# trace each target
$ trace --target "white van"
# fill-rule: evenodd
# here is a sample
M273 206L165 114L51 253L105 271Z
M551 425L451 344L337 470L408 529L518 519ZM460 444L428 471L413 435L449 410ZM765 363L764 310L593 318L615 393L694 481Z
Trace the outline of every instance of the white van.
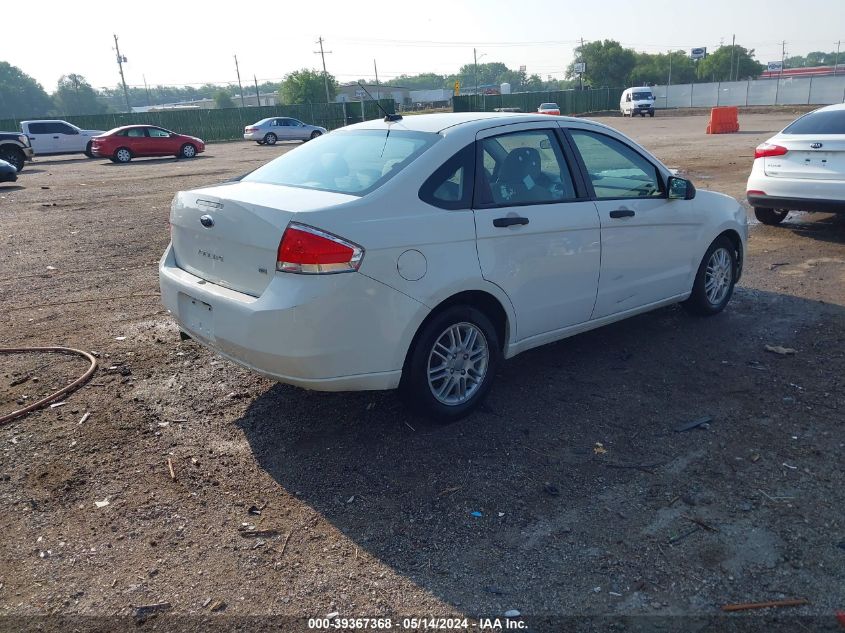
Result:
M620 101L620 110L622 115L633 117L636 113L644 117L647 113L650 117L654 117L655 111L654 107L655 99L651 87L646 86L644 87L631 87L625 90L622 95Z

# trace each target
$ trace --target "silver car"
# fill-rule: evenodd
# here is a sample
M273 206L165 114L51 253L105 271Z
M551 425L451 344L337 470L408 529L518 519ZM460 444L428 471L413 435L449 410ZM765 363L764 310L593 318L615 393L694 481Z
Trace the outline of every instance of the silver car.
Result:
M256 141L260 145L274 145L277 141L288 140L300 140L304 142L315 138L328 132L324 127L310 125L289 117L273 117L264 119L244 128L244 139Z

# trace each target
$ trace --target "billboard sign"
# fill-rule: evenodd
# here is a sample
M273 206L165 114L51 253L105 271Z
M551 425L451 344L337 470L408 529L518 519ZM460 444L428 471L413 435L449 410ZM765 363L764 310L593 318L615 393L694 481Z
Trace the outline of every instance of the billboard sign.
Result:
M783 61L775 61L773 62L768 62L767 67L768 72L779 72L783 70Z
M701 59L707 56L707 51L706 47L699 47L691 49L690 58L694 60Z
M574 72L577 74L581 74L585 73L586 69L586 64L582 62L577 62L575 63L574 64Z

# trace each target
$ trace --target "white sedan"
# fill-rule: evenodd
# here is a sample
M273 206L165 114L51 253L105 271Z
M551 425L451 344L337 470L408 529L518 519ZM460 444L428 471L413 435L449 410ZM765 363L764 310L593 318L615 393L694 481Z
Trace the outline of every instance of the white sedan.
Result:
M674 175L646 150L610 127L582 119L531 114L453 113L370 121L344 128L290 151L236 182L177 193L171 208L172 241L159 264L162 301L185 333L217 353L274 380L311 389L331 391L399 388L410 401L436 417L456 419L476 407L490 388L499 363L523 351L679 301L695 314L714 315L726 306L741 273L747 238L746 215L737 200L714 192L696 191L692 183Z
M821 108L800 117L779 133L756 148L752 171L747 183L747 198L761 223L773 225L782 222L791 210L818 212L845 212L845 103Z

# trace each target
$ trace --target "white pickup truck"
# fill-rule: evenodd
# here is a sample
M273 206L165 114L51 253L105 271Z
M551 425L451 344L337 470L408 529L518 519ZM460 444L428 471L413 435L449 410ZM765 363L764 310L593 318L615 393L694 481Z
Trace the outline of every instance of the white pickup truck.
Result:
M47 155L83 153L90 158L94 158L91 152L91 139L103 133L103 131L95 130L84 130L62 120L33 120L21 122L21 130L28 137L35 155Z

